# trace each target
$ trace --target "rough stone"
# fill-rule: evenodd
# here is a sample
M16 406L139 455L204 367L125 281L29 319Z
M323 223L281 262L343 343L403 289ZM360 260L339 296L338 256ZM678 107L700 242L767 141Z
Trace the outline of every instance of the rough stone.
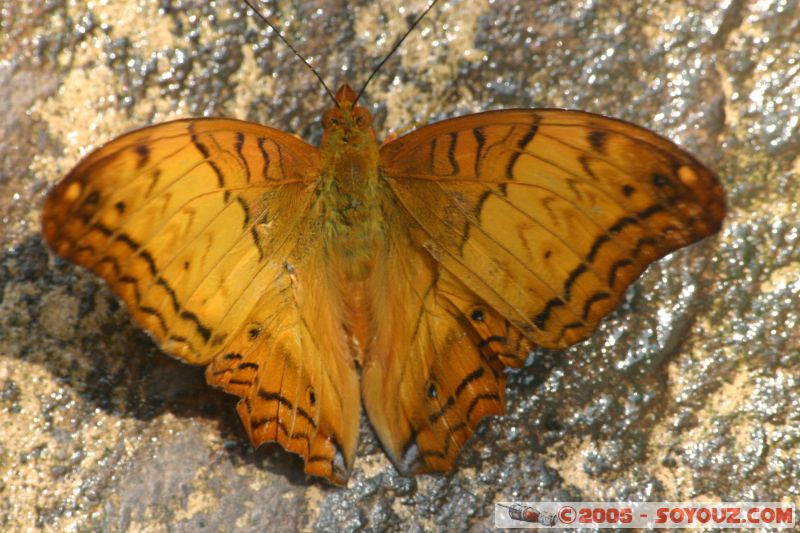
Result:
M168 359L131 321L108 289L91 274L52 257L43 244L38 224L43 194L92 148L130 129L182 116L223 115L262 122L318 142L321 112L331 104L317 81L281 42L236 1L174 0L35 0L0 3L0 179L0 508L0 530L295 531L489 530L496 500L794 500L800 493L800 297L800 134L797 117L800 106L800 8L797 2L770 1L698 2L504 2L443 0L378 74L365 93L380 135L459 114L506 107L571 107L605 114L643 125L678 142L717 171L726 187L729 211L722 233L653 265L590 339L562 352L535 351L525 368L510 373L506 415L483 423L451 475L404 478L393 469L365 421L353 476L344 490L304 477L299 460L272 446L252 451L236 416L233 398L207 388L201 371ZM265 3L270 16L331 85L362 82L424 5L424 0L370 2L280 1Z

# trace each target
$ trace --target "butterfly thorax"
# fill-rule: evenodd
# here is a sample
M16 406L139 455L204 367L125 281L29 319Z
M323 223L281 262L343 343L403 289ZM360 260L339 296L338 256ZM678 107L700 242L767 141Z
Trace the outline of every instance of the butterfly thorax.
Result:
M385 242L385 235L381 203L383 186L379 176L379 156L378 147L371 125L371 116L365 108L353 105L356 93L345 84L337 94L338 107L326 111L323 120L324 133L321 148L323 160L319 199L327 252L331 261L338 266L346 281L364 281L373 269L375 259Z

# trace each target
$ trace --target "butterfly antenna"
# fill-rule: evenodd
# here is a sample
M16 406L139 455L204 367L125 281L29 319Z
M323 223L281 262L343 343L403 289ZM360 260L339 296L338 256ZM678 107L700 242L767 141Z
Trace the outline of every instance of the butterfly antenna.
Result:
M267 17L260 12L258 8L249 0L243 0L246 5L270 28L274 31L282 42L307 66L322 85L327 93L338 108L339 106L334 94L324 81L320 75L311 64L307 61L305 57L298 52L275 25L273 25Z
M360 89L353 105L358 102L361 96L364 92L367 86L376 74L401 45L408 36L434 6L439 0L433 0L428 6L417 18L404 34L396 43L391 50L377 66L372 72Z

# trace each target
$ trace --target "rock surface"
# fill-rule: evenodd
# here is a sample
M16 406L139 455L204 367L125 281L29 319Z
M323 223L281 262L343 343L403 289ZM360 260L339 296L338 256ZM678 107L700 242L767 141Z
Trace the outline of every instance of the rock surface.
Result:
M252 450L234 411L235 399L206 387L201 370L169 359L135 326L107 288L91 274L54 258L44 246L37 225L44 193L90 149L130 129L182 116L223 115L257 121L319 141L321 112L330 104L316 80L275 36L234 1L170 0L36 0L0 5L0 190L0 530L227 531L378 531L491 530L495 500L791 501L800 495L800 249L800 112L800 6L792 1L674 2L537 2L441 1L366 90L379 135L438 119L500 107L571 107L615 116L648 127L680 143L719 173L728 193L729 213L722 233L653 265L591 339L563 352L535 352L526 367L509 375L507 414L483 424L451 475L405 478L395 473L366 422L350 486L341 490L303 476L300 461L274 447ZM371 2L268 1L270 16L331 84L362 82L425 3L419 0Z

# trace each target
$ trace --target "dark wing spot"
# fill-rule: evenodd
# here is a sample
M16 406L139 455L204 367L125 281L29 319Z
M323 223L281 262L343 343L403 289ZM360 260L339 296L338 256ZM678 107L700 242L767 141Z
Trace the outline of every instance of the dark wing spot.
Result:
M612 296L607 292L598 292L592 296L585 302L582 314L582 320L586 320L590 312L591 306L596 303L603 300L610 298Z
M259 336L261 332L261 328L258 327L254 327L249 329L248 334L249 340L254 340Z
M164 319L162 314L157 310L149 306L141 306L139 310L152 316L155 316L159 323L159 324L164 332L170 331Z
M470 383L479 379L483 376L485 372L483 367L479 367L463 378L457 387L455 392L455 396L458 397L466 388Z
M623 217L614 224L609 228L608 233L613 234L617 234L623 230L626 226L631 225L636 225L637 223L636 219L629 217Z
M173 307L174 311L177 313L180 309L180 304L174 291L170 285L163 277L159 276L156 281L156 284L160 286L167 292L170 297Z
M616 280L617 272L620 268L624 268L633 264L629 259L622 259L615 262L612 266L609 272L608 279L608 286L613 288Z
M309 403L311 406L315 406L316 402L316 395L313 387L308 386L308 399Z
M607 234L602 234L596 238L593 244L587 257L587 262L592 263L596 257L596 255L602 245L611 239Z
M582 263L572 271L568 277L564 285L564 300L571 300L571 291L575 282L577 278L588 270L585 263Z
M577 321L563 326L561 331L558 337L556 342L559 342L564 336L568 330L573 329L578 329L584 327L583 322Z
M650 246L657 249L658 242L656 238L650 237L643 237L638 240L632 252L632 257L638 257L642 250L646 246Z
M554 297L547 302L543 311L536 316L533 321L536 326L540 329L544 329L547 320L548 320L553 308L565 305L564 302L561 298Z
M158 270L156 266L155 261L149 251L142 249L139 254L141 258L145 260L148 264L149 269L153 277L157 276ZM121 234L120 237L123 235L125 234Z
M451 172L454 176L458 174L460 169L459 165L455 157L455 152L458 135L456 132L452 132L449 134L450 138L450 144L448 148L448 161L452 168Z
M112 230L106 226L98 222L92 225L91 228L99 232L105 236L110 236L113 234L113 230ZM138 243L137 246L138 248Z
M664 207L658 204L655 204L642 211L638 214L639 220L644 220L650 217L655 214L666 211Z
M477 347L482 350L484 347L488 346L492 343L497 342L503 344L507 344L507 337L503 336L493 335L484 339L483 339L478 343Z
M139 159L137 162L137 169L139 169L146 165L149 159L150 152L148 147L145 145L138 145L135 150L139 157Z
M180 318L194 322L196 331L203 337L206 342L210 339L211 333L210 329L203 325L197 316L197 315L189 311L184 311L180 313Z
M140 292L138 288L138 280L132 276L126 275L120 277L117 281L121 284L127 284L131 285L134 292L134 298L138 306L141 301L141 296Z
M430 381L427 387L426 392L427 396L432 399L436 398L438 395L437 388L435 382L431 381Z
M95 190L95 191L91 192L85 199L83 203L85 205L96 205L99 201L100 195L99 197L99 192Z
M484 393L478 395L474 397L468 408L466 416L466 420L472 424L471 420L473 411L481 401L488 400L494 403L502 403L499 395L495 393Z
M479 170L479 166L482 155L482 152L486 142L486 138L481 128L474 128L472 132L477 144L477 152L475 156L475 165L474 172L476 176L480 176Z
M657 173L653 173L651 177L652 183L657 187L661 188L666 186L670 184L670 182L668 178L662 174Z
M436 412L429 416L429 422L432 424L436 423L440 418L444 416L449 409L455 404L455 400L454 396L450 396L444 404L439 411ZM435 388L433 391L435 395L430 397L430 389L429 392L429 397L434 398L436 397L436 393Z
M603 131L594 130L589 134L588 139L593 149L597 152L602 154L605 150L605 146L607 138L607 133Z
M276 392L269 392L262 388L259 388L257 393L259 397L263 400L268 401L276 401L281 404L293 410L294 408L293 404L286 398L280 394Z
M207 161L207 162L211 167L215 173L217 177L219 187L222 188L225 186L225 181L224 176L221 170L215 162L211 160ZM227 203L229 195L229 191L225 190L225 200Z
M191 140L197 149L201 152L202 156L206 159L209 157L210 153L208 149L204 144L200 142L198 137L194 132L191 136Z
M133 252L137 252L140 248L139 242L137 242L128 235L124 233L122 233L117 236L117 240L127 245Z
M236 198L239 204L243 211L244 217L243 228L247 228L250 223L251 216L249 207L247 203L241 196L237 196Z
M269 169L270 163L270 157L264 146L265 141L266 139L262 137L258 137L257 144L263 158L262 177L264 180L268 180Z
M510 181L514 181L513 169L519 157L523 154L525 149L535 136L538 130L538 124L539 120L537 119L530 127L528 131L521 137L517 144L518 150L512 153L505 170L506 179Z
M259 262L263 261L264 257L264 250L262 245L261 240L255 225L250 228L250 233L259 253Z
M241 155L243 147L244 141L244 137L243 133L237 131L236 136L236 140L235 147L237 152Z

